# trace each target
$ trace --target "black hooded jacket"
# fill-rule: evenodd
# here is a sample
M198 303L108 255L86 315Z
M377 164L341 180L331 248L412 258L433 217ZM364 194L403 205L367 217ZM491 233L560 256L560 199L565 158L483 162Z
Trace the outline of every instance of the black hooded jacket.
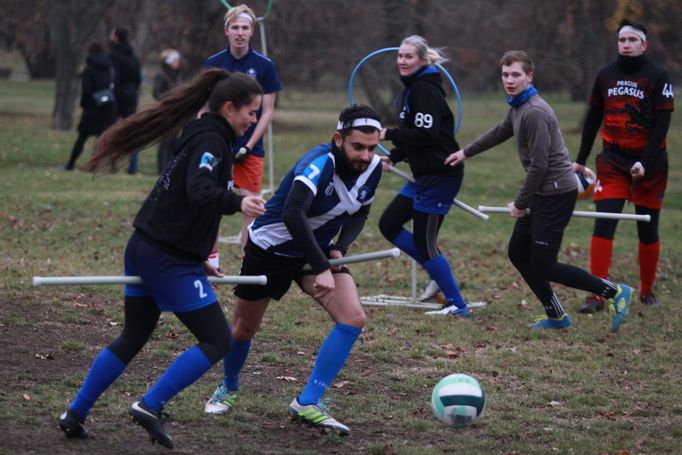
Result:
M80 105L83 109L78 129L79 132L86 134L99 135L117 120L117 108L115 102L99 106L96 105L93 95L96 92L110 87L114 73L112 61L108 53L102 52L89 54L86 59L86 63L81 76L82 89L81 94Z
M405 160L409 163L413 176L453 174L461 172L462 166L453 167L444 164L446 157L460 148L454 137L454 116L445 99L445 92L442 86L442 78L436 67L426 65L410 76L400 77L405 87L402 97L403 106L401 111L399 128L388 129L385 138L393 142L396 148L391 153L391 161L396 162Z
M117 101L119 116L126 117L133 114L137 110L138 97L138 93L141 82L141 67L138 58L134 55L133 50L128 43L118 43L111 46L111 56L114 66L116 74L115 85L115 93Z
M201 262L205 261L210 253L217 237L221 216L238 212L243 198L232 191L232 164L229 145L235 140L235 133L229 124L222 116L209 113L189 123L180 137L171 144L174 157L143 204L133 223L137 234L149 243L166 252L179 258Z

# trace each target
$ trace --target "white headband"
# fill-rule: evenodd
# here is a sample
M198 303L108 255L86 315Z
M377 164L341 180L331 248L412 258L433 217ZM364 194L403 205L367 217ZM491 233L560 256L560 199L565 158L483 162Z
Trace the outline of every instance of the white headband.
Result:
M253 25L253 20L252 16L245 12L241 12L243 13L238 14L236 18L231 18L234 19L240 19L238 18L244 19L250 22L251 25ZM226 29L229 25L229 21L227 20L226 20L224 26Z
M619 37L624 33L633 33L640 37L640 38L643 42L647 41L646 36L646 34L642 31L636 28L629 25L624 25L619 31Z
M338 121L336 130L338 131L365 126L375 127L378 131L382 129L381 123L377 120L370 118L358 118L350 122L346 122Z

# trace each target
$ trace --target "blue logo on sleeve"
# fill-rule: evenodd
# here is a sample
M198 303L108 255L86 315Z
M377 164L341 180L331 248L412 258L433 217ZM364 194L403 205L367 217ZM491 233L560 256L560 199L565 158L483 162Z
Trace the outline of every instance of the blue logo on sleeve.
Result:
M199 169L207 169L210 171L212 171L214 167L217 163L215 157L209 152L207 151L202 154L199 166Z
M366 186L362 186L358 191L358 195L357 198L358 202L362 203L368 200L370 192L369 188L365 185Z

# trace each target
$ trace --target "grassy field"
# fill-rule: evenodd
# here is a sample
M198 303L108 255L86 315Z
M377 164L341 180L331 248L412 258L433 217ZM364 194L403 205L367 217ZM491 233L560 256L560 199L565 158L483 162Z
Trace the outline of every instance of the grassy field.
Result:
M665 305L648 309L634 302L629 318L617 334L608 333L608 314L578 315L585 294L556 285L556 292L575 321L569 331L545 332L531 331L526 324L543 311L506 257L506 244L513 220L498 214L485 223L454 208L442 227L441 243L467 300L489 302L467 321L423 317L421 309L366 307L370 319L348 362L329 393L331 413L352 428L351 437L341 438L290 423L285 408L305 382L318 348L331 326L325 313L295 288L281 301L272 304L243 373L242 390L234 413L213 418L202 413L204 402L222 376L220 365L166 406L172 418L166 425L180 453L310 453L428 454L449 453L554 454L679 453L682 439L681 297L682 242L682 165L676 154L682 147L682 121L675 114L669 137L671 168L668 192L661 218L662 253L656 291ZM31 288L31 276L121 274L123 250L136 212L155 181L155 149L142 152L139 176L120 174L94 178L89 173L55 171L67 158L77 133L50 130L52 83L1 81L0 88L0 333L7 347L0 352L0 453L149 453L160 450L127 418L126 407L149 387L175 355L195 342L173 315L165 315L152 340L92 410L88 423L94 437L86 441L65 440L55 422L75 393L96 352L117 335L122 323L121 287ZM341 94L307 94L283 92L274 121L275 175L279 180L298 156L314 145L328 140L345 97ZM472 205L504 205L513 198L524 176L511 141L468 162L464 185L458 198ZM486 414L473 426L458 430L445 427L431 415L430 392L441 376L464 372L478 378L488 395ZM362 295L410 295L410 262L403 256L397 259L351 266ZM501 97L464 95L464 122L458 138L463 145L504 116L506 106ZM635 223L621 222L614 251L612 280L639 285ZM403 182L397 176L384 176L368 225L349 253L389 248L377 229L378 216ZM592 220L575 218L566 232L560 260L588 268ZM550 96L574 158L579 140L576 128L583 106ZM238 273L237 247L228 244L222 248L222 264L228 273ZM220 300L229 316L234 299L230 286L217 289ZM221 234L236 234L241 218L225 217ZM593 210L590 202L579 202L578 210Z

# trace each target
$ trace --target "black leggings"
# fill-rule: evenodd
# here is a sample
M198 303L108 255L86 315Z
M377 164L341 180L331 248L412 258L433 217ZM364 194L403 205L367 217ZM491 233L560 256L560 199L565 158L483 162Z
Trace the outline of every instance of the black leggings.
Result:
M146 343L157 325L160 313L152 297L132 297L126 296L124 306L125 320L122 333L107 347L127 365L134 358ZM224 357L229 351L231 342L231 331L226 319L217 301L210 305L196 310L174 314L186 326L199 342L197 345L213 365Z
M660 209L653 209L635 205L635 213L644 215L648 214L652 217L650 222L637 221L637 227L638 237L641 242L645 244L653 244L657 242L659 238L658 231L659 223ZM596 219L594 227L593 235L610 240L614 239L617 226L619 220L603 219ZM607 199L596 202L596 208L598 212L622 213L625 202L625 199Z
M611 292L603 281L578 267L557 262L564 231L570 220L575 203L575 191L569 193L551 196L535 196L530 215L517 219L508 247L508 256L538 299L547 307L551 303L553 294L550 282L556 282L572 288L588 291L600 295Z
M413 210L413 200L405 196L398 194L386 208L381 217L379 223L379 228L382 234L387 240L392 241L400 232L404 224L409 220L413 220L413 240L416 250L424 261L429 261L440 255L440 251L437 245L437 237L441 226L444 219L444 215L432 214Z
M88 133L80 133L76 141L73 146L69 161L66 166L66 169L75 169L75 164L77 160L83 151L84 145L88 138L94 134Z

